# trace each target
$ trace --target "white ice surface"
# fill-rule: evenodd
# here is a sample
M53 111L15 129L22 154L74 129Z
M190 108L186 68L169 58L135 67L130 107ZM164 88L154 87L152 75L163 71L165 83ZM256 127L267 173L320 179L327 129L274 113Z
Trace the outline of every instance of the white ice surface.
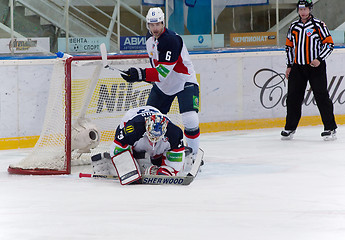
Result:
M6 170L9 164L18 161L27 154L28 150L12 150L0 151L0 240L92 239L147 240L164 239L185 240L203 239L260 240L345 240L345 138L341 125L338 132L338 140L331 142L324 142L320 136L321 126L314 127L300 127L292 141L280 141L280 129L272 129L202 134L201 139L201 146L205 151L205 165L195 181L190 186L155 186L141 185L123 186L113 180L79 179L77 173L86 169L75 169L71 176L27 176L9 175Z

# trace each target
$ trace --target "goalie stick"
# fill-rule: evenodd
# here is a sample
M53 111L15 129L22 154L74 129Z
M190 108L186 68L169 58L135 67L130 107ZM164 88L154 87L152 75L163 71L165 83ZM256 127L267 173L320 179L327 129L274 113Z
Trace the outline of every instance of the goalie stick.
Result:
M155 175L142 175L142 177L139 183L141 184L158 185L188 185L194 180L194 176L175 176ZM108 179L119 180L118 176L109 175L89 174L84 173L80 173L79 176L81 178L87 177L88 178L99 178Z
M99 47L100 47L100 50L102 59L102 63L104 68L109 69L115 71L119 71L123 74L128 76L129 75L124 72L124 71L117 68L110 67L108 64L107 55L106 45L103 43L101 43Z
M199 148L199 151L190 171L187 175L188 176L176 176L154 175L142 175L142 177L140 181L141 184L156 185L189 185L194 180L198 173L204 156L204 152L203 150ZM106 175L92 174L80 173L79 176L81 178L87 177L88 178L99 178L108 179L119 180L118 176Z

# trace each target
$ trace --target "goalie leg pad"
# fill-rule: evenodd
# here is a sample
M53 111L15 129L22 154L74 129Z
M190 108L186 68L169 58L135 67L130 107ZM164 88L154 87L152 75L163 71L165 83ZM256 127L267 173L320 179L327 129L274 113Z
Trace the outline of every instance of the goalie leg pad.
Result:
M151 162L151 160L149 159L143 158L141 159L136 159L136 161L137 161L140 168L140 170L143 174L147 168L152 165Z
M115 170L115 168L111 160L109 153L105 152L104 153L100 153L92 156L91 158L91 162L94 174L103 175L109 175L116 176L117 174Z
M189 172L191 169L194 161L195 155L193 154L189 154L189 155L185 157L185 159L183 169L185 172Z
M140 169L137 162L136 161L129 150L126 150L117 155L112 158L113 163L114 163L120 182L122 185L126 185L134 182L140 179L141 179L141 174Z

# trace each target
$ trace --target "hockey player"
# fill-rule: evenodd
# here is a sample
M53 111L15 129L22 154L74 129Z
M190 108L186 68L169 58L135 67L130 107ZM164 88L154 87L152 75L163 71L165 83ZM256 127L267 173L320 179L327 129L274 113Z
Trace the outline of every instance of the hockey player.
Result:
M183 133L181 129L175 125L165 116L159 112L155 107L148 106L136 108L130 110L126 113L116 131L114 140L110 149L110 154L111 160L105 156L100 154L93 156L92 163L95 174L112 175L118 174L121 184L125 185L136 181L140 179L142 173L153 175L160 175L175 176L183 168L184 160L184 154L185 148L183 142ZM116 174L114 170L115 165Z
M160 110L163 114L167 114L176 96L178 98L179 108L182 118L187 145L192 148L193 154L197 154L199 147L199 135L200 135L198 114L199 108L199 88L195 72L186 47L181 37L174 32L165 28L163 11L159 8L150 8L146 16L148 33L147 36L146 46L152 67L143 69L131 67L122 76L127 82L145 81L153 84L147 103L147 105L153 106Z

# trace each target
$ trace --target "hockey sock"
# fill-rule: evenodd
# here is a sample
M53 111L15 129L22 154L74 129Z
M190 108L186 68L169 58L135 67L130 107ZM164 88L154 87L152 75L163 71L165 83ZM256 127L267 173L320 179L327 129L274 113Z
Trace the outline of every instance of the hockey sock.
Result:
M196 154L198 151L199 147L200 133L200 129L198 128L195 130L191 130L185 129L184 133L186 138L187 145L192 148L192 154Z

